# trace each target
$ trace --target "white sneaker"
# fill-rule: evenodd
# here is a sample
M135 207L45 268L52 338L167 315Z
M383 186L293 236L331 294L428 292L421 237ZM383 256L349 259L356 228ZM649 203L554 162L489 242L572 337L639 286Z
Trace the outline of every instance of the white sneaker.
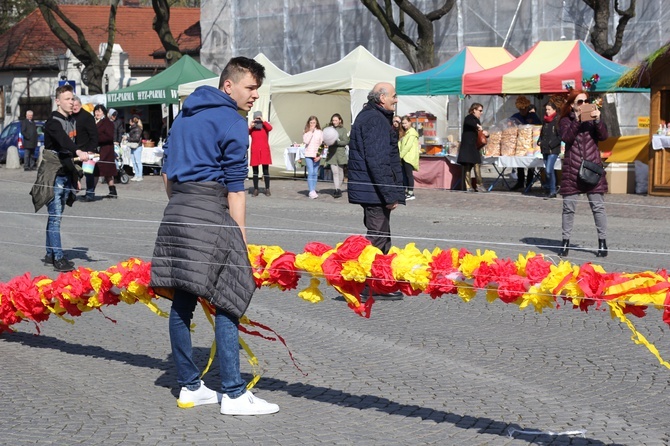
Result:
M275 413L279 411L279 406L268 402L256 396L248 390L238 398L232 399L224 394L221 401L221 414L228 415L238 415L242 416L247 415L262 415Z
M182 387L177 402L178 407L183 408L190 408L201 405L220 403L222 399L222 394L219 393L206 387L202 380L200 387L194 391L189 390L185 387Z
M136 177L135 181L139 182L143 181L143 178L141 177L137 178Z
M129 180L132 181L137 181L136 177L133 177Z
M309 194L309 198L314 199L318 198L318 193L317 195L316 191L310 191Z

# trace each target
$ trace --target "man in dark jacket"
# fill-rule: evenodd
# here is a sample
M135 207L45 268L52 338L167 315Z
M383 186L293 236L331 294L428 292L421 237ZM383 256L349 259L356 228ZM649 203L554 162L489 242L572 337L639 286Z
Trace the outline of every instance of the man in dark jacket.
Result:
M92 114L85 110L82 110L82 104L80 98L75 95L73 107L72 118L75 120L77 132L75 141L78 149L90 153L98 153L98 134L95 119ZM86 193L83 197L79 198L80 201L87 202L94 201L96 183L98 178L92 173L85 173L86 185Z
M29 109L26 113L26 118L21 121L21 130L24 153L24 171L36 170L35 151L38 141L38 136L36 124L33 120L33 111Z
M276 413L280 407L258 398L248 391L240 373L238 330L239 320L250 302L255 286L246 248L245 223L245 181L248 170L247 154L249 142L247 122L237 111L249 111L258 97L258 90L265 76L264 67L252 59L237 57L230 60L221 75L218 89L208 86L199 87L186 100L180 114L174 122L167 143L170 149L165 151L163 170L169 202L160 225L154 251L151 272L151 285L161 295L172 294L172 305L169 320L170 340L181 391L177 402L179 407L185 408L221 402L220 412L226 415L258 415ZM205 299L216 307L215 337L220 370L222 395L206 387L200 378L200 371L193 361L190 328L193 313L199 297Z
M397 100L394 86L388 83L378 83L368 95L368 102L357 116L351 130L349 146L348 202L361 205L364 212L364 224L367 229L367 238L386 255L391 247L390 214L400 203L405 204L405 199L397 133L393 130L392 121ZM402 293L394 293L389 295L374 295L378 299L402 299Z
M88 160L88 153L78 149L75 142L76 134L76 126L74 121L71 117L74 100L72 85L64 85L57 88L55 100L57 109L45 123L44 128L45 150L57 155L58 162L55 157L49 157L45 156L38 172L38 180L46 170L55 170L55 178L52 184L54 197L47 205L49 215L46 230L46 237L47 243L44 264L53 264L55 270L61 272L74 270L74 263L65 257L62 249L60 231L63 210L67 200L73 189L80 189L79 179L84 175L76 167L72 158L79 157L82 162ZM59 163L58 168L48 165L50 158Z

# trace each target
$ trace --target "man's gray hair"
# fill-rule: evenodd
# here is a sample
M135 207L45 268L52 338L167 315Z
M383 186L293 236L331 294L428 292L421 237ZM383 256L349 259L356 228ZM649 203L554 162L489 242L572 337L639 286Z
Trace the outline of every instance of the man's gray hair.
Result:
M381 86L383 87L379 87L376 91L374 89L369 92L367 97L368 101L372 101L376 104L380 104L381 102L381 96L382 94L386 94L388 93L385 87Z
M78 102L80 103L82 102L80 98L80 97L75 95L74 97L73 95L73 100L74 102Z

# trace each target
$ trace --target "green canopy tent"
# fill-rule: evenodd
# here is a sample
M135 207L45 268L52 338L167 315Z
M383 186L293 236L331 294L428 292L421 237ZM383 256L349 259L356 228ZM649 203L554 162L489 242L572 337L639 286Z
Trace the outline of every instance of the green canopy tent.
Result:
M178 86L182 84L199 80L217 77L217 75L200 64L188 55L184 55L175 64L151 78L132 86L106 93L107 108L116 108L142 105L161 104L179 104Z

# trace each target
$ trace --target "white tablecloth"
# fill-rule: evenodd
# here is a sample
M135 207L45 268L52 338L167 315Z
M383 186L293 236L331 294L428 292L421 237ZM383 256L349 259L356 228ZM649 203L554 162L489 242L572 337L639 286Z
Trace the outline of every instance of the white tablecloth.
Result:
M300 146L296 147L291 145L284 150L284 156L285 166L287 171L295 171L295 163L296 161L304 158L305 149L304 146Z
M141 163L144 165L154 165L161 166L164 153L163 147L147 147L139 146L142 148ZM124 165L128 166L132 166L131 151L130 146L125 145L121 145L122 156Z
M544 168L544 158L528 157L523 157L501 156L499 157L490 157L495 159L494 164L496 167L503 168ZM561 170L562 165L559 157L555 164L555 170Z
M665 148L670 148L670 136L654 135L652 137L652 146L653 150L661 150Z

